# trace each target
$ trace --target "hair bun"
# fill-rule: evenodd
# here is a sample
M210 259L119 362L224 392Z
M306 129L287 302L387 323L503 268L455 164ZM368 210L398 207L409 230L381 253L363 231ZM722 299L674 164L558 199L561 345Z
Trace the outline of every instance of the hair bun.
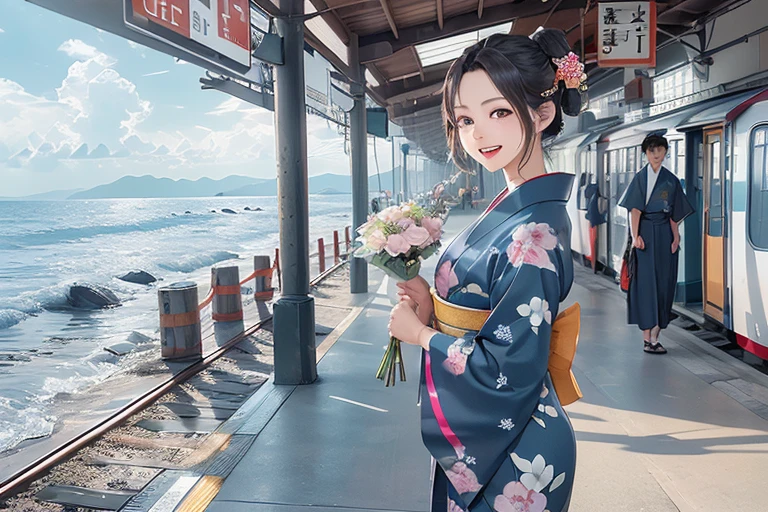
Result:
M550 60L562 58L572 51L567 39L566 35L562 30L547 28L540 28L529 37L538 43L543 52ZM582 93L578 88L567 88L561 80L557 94L561 95L560 105L564 114L573 117L578 116L587 103L587 97L586 93ZM552 63L553 68L557 67Z

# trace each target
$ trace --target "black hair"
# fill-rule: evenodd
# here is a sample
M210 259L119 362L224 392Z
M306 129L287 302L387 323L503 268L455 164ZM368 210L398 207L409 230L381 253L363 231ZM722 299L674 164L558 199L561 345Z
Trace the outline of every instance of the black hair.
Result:
M469 72L482 69L488 74L492 82L510 104L519 118L523 128L524 150L521 166L525 164L532 154L535 137L534 123L528 114L528 108L535 110L548 101L554 102L556 112L550 125L543 130L542 140L556 135L562 130L562 114L577 116L585 104L586 97L578 89L566 88L562 80L554 84L556 67L552 59L565 57L571 50L564 32L556 29L541 29L531 37L516 35L494 34L470 47L451 65L444 83L442 108L447 141L454 161L459 167L466 170L470 168L470 158L462 147L458 136L456 120L453 104L463 75ZM551 89L555 84L557 88L551 96L543 97L542 93Z
M650 134L646 136L642 143L642 152L645 153L650 150L661 147L668 151L668 142L665 137L659 134Z

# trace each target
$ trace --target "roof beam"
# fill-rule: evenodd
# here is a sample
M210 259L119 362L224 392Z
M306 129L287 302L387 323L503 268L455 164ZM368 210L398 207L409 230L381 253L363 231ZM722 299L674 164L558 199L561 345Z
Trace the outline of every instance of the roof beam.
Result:
M443 80L430 83L418 89L409 90L401 94L400 94L386 98L386 103L392 105L406 102L420 99L421 98L432 96L441 91L443 86Z
M537 2L526 2L521 4L507 3L483 10L483 19L478 19L477 13L473 12L449 18L445 20L443 29L435 22L407 28L400 31L400 38L393 38L389 33L382 33L359 37L361 62L370 62L387 57L406 47L476 30L490 26L510 21L520 17L525 17L545 13L549 10L547 3Z
M479 0L478 3L478 8L477 15L478 19L482 19L484 4L484 0Z
M436 0L437 13L437 17L438 25L442 31L444 25L443 0Z
M394 19L393 14L387 0L379 0L382 8L386 17L393 34L394 34L395 39L399 39L399 35L397 26Z
M423 67L417 52L415 48L415 46L411 46L410 48L419 70L419 75L421 79L422 82L426 81L425 80L425 76Z
M327 22L329 26L342 41L343 43L348 45L350 40L350 34L346 26L341 19L336 11L329 8L325 0L310 0L311 4L319 11L330 11L327 13L320 16Z

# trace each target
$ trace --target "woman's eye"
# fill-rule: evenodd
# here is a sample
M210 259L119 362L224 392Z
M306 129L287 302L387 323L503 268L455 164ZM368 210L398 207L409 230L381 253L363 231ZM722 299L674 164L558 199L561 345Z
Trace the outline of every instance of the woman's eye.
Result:
M496 118L498 119L506 117L512 113L510 110L506 109L497 109L492 112L491 116L492 118Z
M462 117L457 120L457 124L460 128L461 127L467 126L472 124L472 120L466 117Z

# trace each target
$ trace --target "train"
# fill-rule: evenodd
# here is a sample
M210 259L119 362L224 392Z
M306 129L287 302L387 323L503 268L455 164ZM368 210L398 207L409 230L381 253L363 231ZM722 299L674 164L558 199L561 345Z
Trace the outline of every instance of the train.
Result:
M664 165L677 176L696 211L681 224L681 252L675 301L693 317L712 322L732 333L732 338L745 350L768 361L768 87L726 92L636 120L593 121L580 123L581 128L562 135L548 146L552 169L575 174L574 189L567 205L572 221L572 249L585 263L594 261L596 270L615 277L619 274L628 236L628 214L618 203L634 175L646 162L641 149L642 140L650 133L664 134L670 145ZM595 183L599 192L601 210L607 220L597 228L597 241L593 244L590 237L590 226L586 218L587 201L586 188Z

